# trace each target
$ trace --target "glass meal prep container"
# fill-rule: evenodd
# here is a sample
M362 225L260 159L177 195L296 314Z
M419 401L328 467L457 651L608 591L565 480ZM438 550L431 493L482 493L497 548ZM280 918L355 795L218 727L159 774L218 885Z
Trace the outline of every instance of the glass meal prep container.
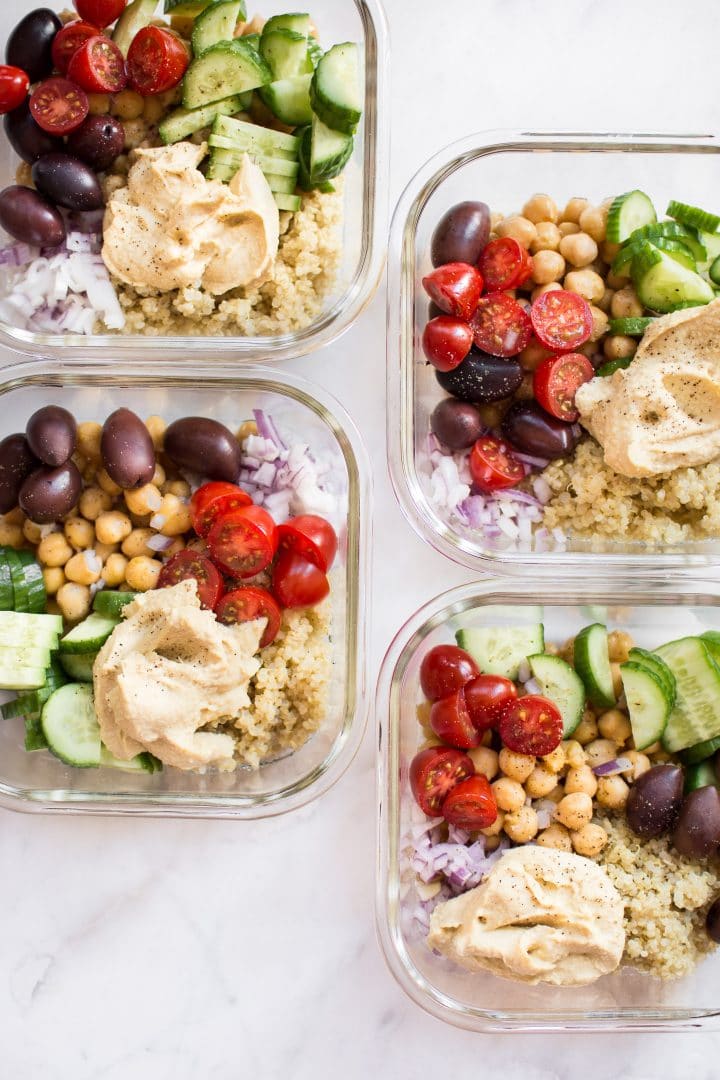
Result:
M408 776L409 765L422 740L417 714L420 663L428 650L439 643L453 643L456 629L474 626L518 625L543 621L547 642L562 643L590 622L601 620L613 629L629 631L636 643L650 649L666 641L720 627L720 582L700 579L618 578L603 584L544 582L538 577L520 583L509 579L464 585L437 596L411 617L398 633L385 657L378 688L377 711L380 729L379 816L376 911L379 938L390 970L407 995L432 1015L460 1027L484 1032L593 1030L600 1031L690 1029L719 1023L720 1003L717 986L720 958L718 951L701 961L689 976L668 982L625 967L587 987L530 986L486 974L472 974L433 953L408 918L410 874L401 862L401 849L416 817Z
M25 331L0 320L0 342L18 351L37 355L88 356L110 346L118 356L141 358L179 357L195 356L210 359L230 356L239 361L275 361L312 352L334 340L351 325L375 293L384 264L386 248L387 208L387 180L383 165L388 149L387 76L387 29L381 0L314 0L308 8L325 47L345 41L359 42L364 64L364 109L352 158L344 172L344 211L342 253L336 285L316 319L304 329L267 337L186 336L45 334ZM19 19L40 5L34 0L21 0L16 4L3 4L0 13L0 42L4 43ZM0 128L0 189L15 183L15 174L20 161ZM258 0L257 4L248 4L248 19L256 11L265 18L288 11L284 0ZM58 12L73 5L60 3L49 5Z
M534 192L548 192L561 207L571 196L583 196L597 204L610 195L638 188L649 193L661 217L671 197L711 209L717 208L720 185L720 142L712 136L526 133L494 131L472 135L443 149L418 172L402 195L392 223L388 273L388 458L392 482L402 510L414 529L439 551L476 572L516 574L531 568L551 574L560 565L564 573L586 574L632 566L634 572L648 572L660 566L675 568L716 564L720 556L720 539L650 547L642 541L570 539L564 550L504 550L472 528L453 521L434 506L430 496L428 440L431 410L446 395L436 381L433 367L425 362L420 342L428 314L429 299L421 284L422 277L432 269L430 250L432 234L442 215L458 202L477 199L505 215L518 212Z
M367 716L367 650L368 604L367 581L371 508L370 475L363 444L351 420L331 396L310 390L301 378L250 366L239 372L221 364L194 368L188 363L181 376L170 369L152 371L98 358L65 366L52 360L22 360L0 372L0 439L21 428L36 409L51 402L65 407L79 420L103 420L115 409L124 405L144 417L157 414L169 422L183 416L210 416L235 429L257 409L264 409L290 438L308 445L311 452L332 462L333 492L342 521L344 509L347 527L339 533L339 554L330 576L332 609L331 626L332 668L327 716L318 731L300 749L253 770L239 766L233 773L211 772L199 776L169 768L152 775L109 769L70 768L47 752L25 752L23 719L0 721L0 804L13 810L245 818L275 815L300 807L329 789L345 771L360 744Z

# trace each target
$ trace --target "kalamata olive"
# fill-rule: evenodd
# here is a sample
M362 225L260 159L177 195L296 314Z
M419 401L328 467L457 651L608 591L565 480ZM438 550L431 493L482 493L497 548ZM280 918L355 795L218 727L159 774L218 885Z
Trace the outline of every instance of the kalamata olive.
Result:
M53 152L37 159L31 168L33 181L38 190L58 205L72 210L85 211L98 209L104 205L104 196L97 176L89 166L77 158L65 153Z
M649 838L661 836L672 828L679 813L683 798L683 771L679 766L663 764L655 766L641 775L635 782L630 791L626 806L627 821L631 830L643 838Z
M713 902L708 911L706 918L706 929L709 937L715 942L720 943L720 895Z
M8 38L6 48L6 64L23 69L28 75L32 84L50 74L53 66L51 51L53 39L62 26L62 22L54 12L47 8L41 8L28 13L16 26Z
M465 402L487 403L497 401L512 395L523 382L523 370L518 360L494 357L473 348L469 355L455 368L448 372L436 371L437 380L445 391Z
M504 416L502 427L503 436L520 452L551 460L567 456L573 452L579 439L579 434L574 426L551 416L535 402L515 402Z
M714 786L704 786L688 793L682 804L673 833L673 844L681 854L693 857L705 857L716 851L720 843L720 791Z
M18 504L29 519L37 524L47 524L57 521L72 510L78 503L82 488L82 477L75 463L71 460L56 468L43 466L31 473L24 481L19 491Z
M59 406L46 406L36 411L30 418L26 427L27 442L33 454L44 464L55 467L64 464L74 453L76 446L77 425L74 417L65 409Z
M108 115L89 115L83 124L69 135L67 143L68 151L96 170L103 171L110 167L119 155L123 153L125 142L125 131L120 121Z
M478 410L471 404L451 397L445 399L438 404L431 415L430 424L431 431L444 445L453 450L460 450L473 445L484 429Z
M168 427L165 434L164 447L166 453L176 465L186 468L209 479L237 482L240 469L241 454L239 444L231 431L218 421L200 417L187 417L176 421Z
M20 186L11 186L0 192L0 226L17 240L34 246L47 247L55 247L61 244L65 238L66 232L64 221L58 210L40 194L31 188Z
M0 513L6 513L17 506L19 490L27 476L38 467L38 462L31 451L24 434L16 433L5 437L0 443Z
M462 262L476 265L483 249L488 241L490 230L490 212L488 206L482 202L467 201L458 204L450 209L440 220L434 231L431 246L431 259L434 266L455 262Z
M120 408L111 414L104 424L101 439L101 453L104 466L112 480L122 488L126 490L142 486L152 480L156 466L156 458L152 439L146 426L138 416L127 408Z
M31 164L41 156L57 150L61 150L64 145L62 139L53 136L43 130L33 118L27 101L5 116L4 121L5 132L14 151L26 162Z

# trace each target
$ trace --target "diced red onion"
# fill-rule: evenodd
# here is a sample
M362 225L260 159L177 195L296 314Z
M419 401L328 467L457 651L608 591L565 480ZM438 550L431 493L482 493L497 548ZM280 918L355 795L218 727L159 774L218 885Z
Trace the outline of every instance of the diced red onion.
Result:
M264 438L268 439L275 443L278 448L286 451L288 447L281 437L272 418L262 410L254 409L253 414L258 429L258 433Z
M527 692L529 694L535 695L542 694L542 688L539 683L535 678L529 678L524 684L524 688Z
M593 771L596 776L609 776L618 774L627 771L633 767L631 760L621 757L598 765L593 768Z
M146 542L146 546L150 549L157 552L163 552L171 546L173 542L173 538L158 533L150 537Z
M531 669L529 663L525 659L520 662L518 669L518 681L523 684L530 680L532 676Z

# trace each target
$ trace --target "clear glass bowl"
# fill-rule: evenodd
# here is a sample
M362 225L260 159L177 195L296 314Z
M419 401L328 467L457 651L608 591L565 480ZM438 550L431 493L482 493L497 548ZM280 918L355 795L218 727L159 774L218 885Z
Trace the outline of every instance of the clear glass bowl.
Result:
M353 41L360 43L364 54L365 104L354 153L344 173L344 205L343 252L336 285L317 318L303 330L270 337L183 336L42 334L29 332L0 321L0 341L15 350L36 355L89 356L107 347L125 358L187 357L228 358L241 361L274 361L306 354L328 344L349 328L372 297L379 282L385 259L386 245L388 185L386 162L389 136L387 102L387 27L381 0L314 0L309 9L325 44ZM2 4L0 12L0 41L4 42L19 19L38 6L35 0L21 0L16 4ZM0 131L0 189L15 182L15 173L20 160ZM288 10L282 0L263 0L256 8L265 18ZM61 11L63 3L49 6Z
M431 235L441 216L456 202L481 198L494 211L516 212L533 192L548 191L559 204L577 194L599 202L610 194L637 188L647 191L661 211L672 197L713 210L720 187L720 142L711 136L528 133L493 131L473 135L442 150L419 171L407 187L397 207L392 224L388 268L388 457L392 482L402 510L415 530L439 551L476 572L521 573L532 567L540 572L597 573L632 566L635 572L649 572L660 566L679 568L715 564L720 556L720 539L650 548L642 542L571 540L564 551L504 551L483 540L476 530L445 520L429 499L427 438L432 410L444 395L422 353L420 340L427 317L428 301L420 279L432 269L430 258Z
M327 791L345 771L360 744L367 716L367 650L368 604L367 581L371 508L370 472L362 441L349 417L334 399L295 376L250 366L239 370L222 365L194 367L189 362L180 374L142 371L140 367L97 358L92 363L81 361L66 366L52 360L24 360L0 372L0 439L21 427L36 408L53 402L67 408L80 420L104 420L113 409L125 405L143 417L159 414L168 421L194 414L217 418L233 430L258 407L268 411L282 430L332 462L340 512L346 510L347 528L331 578L333 666L328 714L320 730L299 750L252 771L243 767L232 773L187 774L170 768L152 776L109 769L72 769L47 752L25 752L23 719L0 722L0 804L14 810L213 817L264 817L296 809Z
M418 611L400 630L387 652L380 677L376 707L380 727L379 820L376 909L379 937L390 970L407 995L433 1015L454 1025L480 1031L643 1030L687 1029L716 1024L720 1013L718 986L720 952L704 960L689 977L674 981L660 980L626 968L585 988L532 987L488 975L471 974L434 954L406 922L406 882L401 879L400 848L410 826L414 803L408 781L408 767L421 739L417 713L420 662L425 653L436 644L452 642L459 627L544 621L548 642L563 641L593 620L605 619L610 627L628 631L638 644L651 648L667 640L720 627L720 582L696 579L684 581L620 576L605 584L553 583L536 578L521 583L509 579L465 585L438 596Z

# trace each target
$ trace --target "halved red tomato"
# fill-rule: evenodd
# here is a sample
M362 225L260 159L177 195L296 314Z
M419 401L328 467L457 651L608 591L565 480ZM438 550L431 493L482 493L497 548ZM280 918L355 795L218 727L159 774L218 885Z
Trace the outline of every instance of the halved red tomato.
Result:
M474 312L483 289L483 279L477 268L467 263L458 263L445 264L436 268L421 281L425 291L443 312L468 321Z
M70 79L88 93L109 94L118 93L124 89L128 82L123 54L115 43L105 36L97 35L86 39L76 50L70 59L67 72Z
M592 314L588 303L583 297L563 289L559 289L542 294L533 302L530 312L530 317L535 333L542 344L557 352L568 352L576 349L590 338L593 326Z
M329 570L337 554L338 542L335 531L328 521L318 515L301 515L278 527L278 550L292 550L317 566L325 573Z
M532 324L529 316L523 307L515 300L503 292L494 292L482 297L469 323L473 331L475 345L483 351L491 355L505 358L516 355L523 350L532 338Z
M506 706L517 697L517 688L511 680L501 676L490 674L481 674L464 686L465 700L471 721L478 731L483 732L496 726Z
M260 643L262 649L272 643L277 635L281 624L281 611L275 600L268 590L257 586L246 586L227 593L222 598L216 608L216 614L218 621L226 625L233 625L262 618L267 619L267 625Z
M533 376L533 390L537 401L549 413L559 419L572 423L578 420L580 414L575 405L575 395L580 386L594 378L595 372L589 359L581 353L566 353L545 358L536 369Z
M514 486L526 477L524 467L505 443L493 435L484 435L477 440L471 452L469 462L470 471L475 484L483 492L490 492Z
M440 371L450 371L457 367L469 353L473 342L473 331L467 322L448 315L441 315L432 319L426 324L422 338L423 351L427 360Z
M208 535L215 521L219 516L237 509L252 505L252 498L238 486L229 482L219 481L213 481L203 485L194 492L190 502L194 530L199 536L204 537Z
M483 278L486 291L493 292L516 288L528 280L532 272L532 262L525 248L513 237L502 237L490 241L481 254L478 265Z
M7 65L0 65L0 114L6 114L18 108L26 99L30 83L27 73L18 67Z
M101 27L107 27L116 20L126 7L127 0L75 0L75 7L82 18Z
M409 772L409 779L412 792L418 804L425 814L431 817L440 816L445 799L458 784L474 775L475 769L472 760L459 750L446 747L432 747L418 753L411 762Z
M494 793L487 777L482 774L477 774L453 787L443 804L442 813L448 823L458 828L472 831L487 828L493 824L497 817L497 805Z
M452 644L440 644L432 648L424 655L420 669L420 683L422 691L428 700L435 701L452 694L480 675L476 661L464 650Z
M293 608L312 607L319 603L328 595L330 588L326 575L316 564L304 558L293 550L281 552L273 570L272 585L273 593L284 608Z
M31 95L29 105L33 118L42 129L53 135L65 135L73 131L83 123L89 112L89 104L87 96L83 90L65 78L53 77L40 83Z
M135 35L128 52L127 63L131 87L144 96L160 94L175 87L182 79L189 64L189 53L182 40L170 30L155 26L146 26Z
M274 535L268 535L267 526L261 515L269 519L274 534L275 526L268 515L257 507L249 506L228 513L216 519L207 538L208 547L212 558L224 572L234 577L245 578L253 577L269 566L275 554ZM253 511L261 511L258 516Z
M54 67L63 75L67 73L69 64L73 55L82 44L89 39L101 34L100 28L82 20L77 20L63 26L55 36L52 45L52 59Z
M457 748L468 749L479 746L482 738L481 733L473 726L465 700L462 688L449 696L435 702L432 706L430 713L430 725L435 734L446 743Z
M498 725L498 731L503 743L508 749L524 755L544 756L551 753L562 742L563 724L561 713L553 702L540 695L527 695L509 703L504 710Z
M175 554L163 567L158 578L158 588L170 587L184 580L195 580L197 587L197 591L202 607L214 610L223 592L223 583L220 574L209 558L198 552L191 549L185 549Z

